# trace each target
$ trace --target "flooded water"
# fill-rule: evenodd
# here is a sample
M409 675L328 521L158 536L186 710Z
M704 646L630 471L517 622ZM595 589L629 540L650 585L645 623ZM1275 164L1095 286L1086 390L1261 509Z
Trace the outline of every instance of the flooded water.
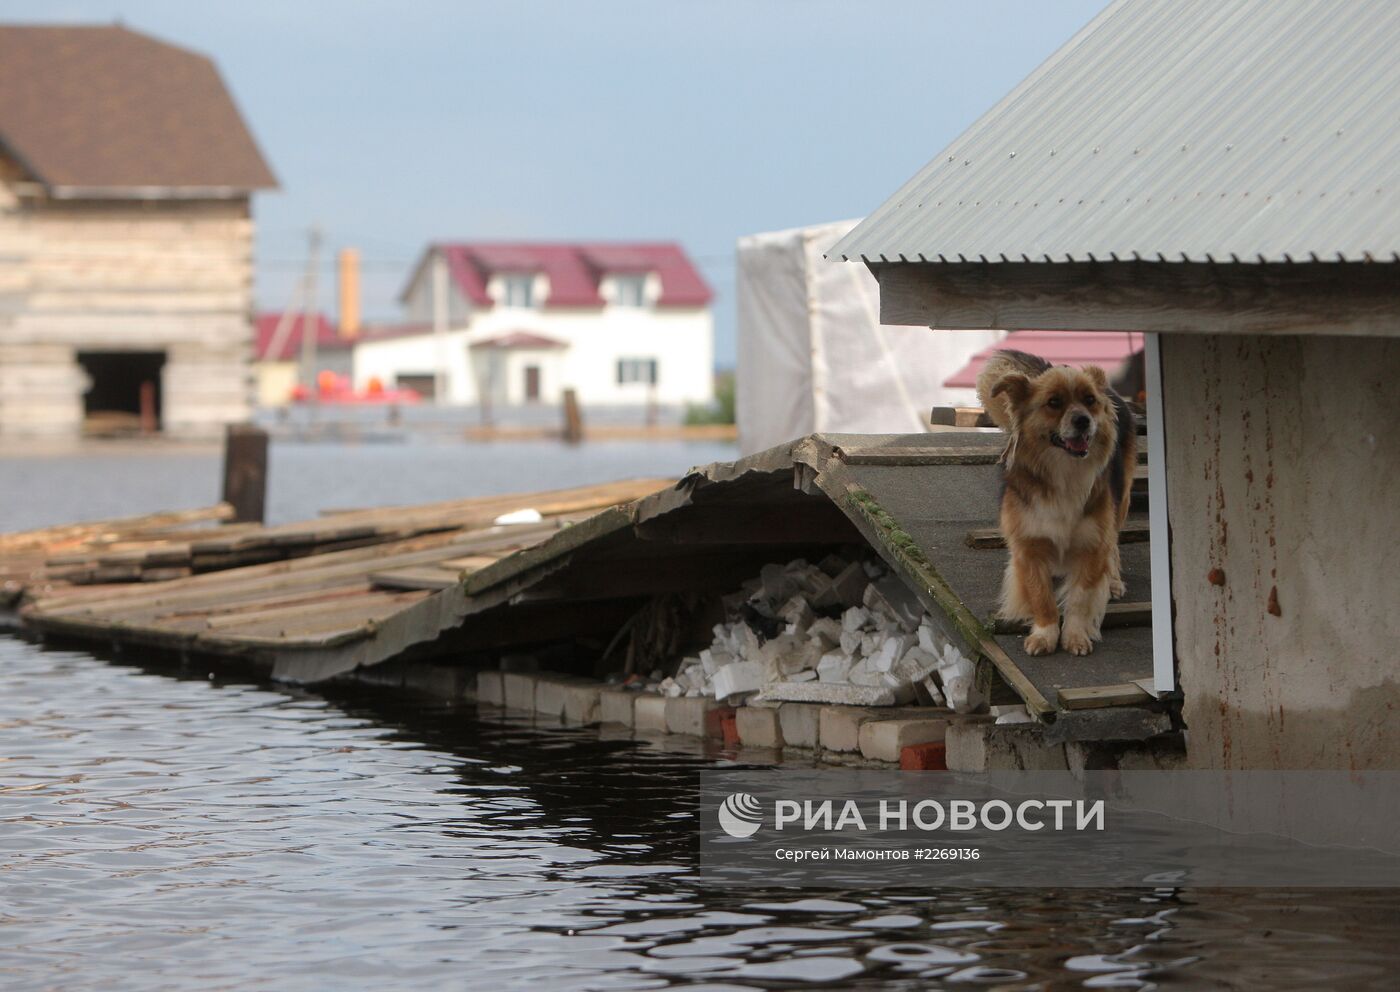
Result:
M695 810L699 769L727 759L684 743L677 751L592 730L550 727L370 688L334 687L307 693L131 656L105 660L0 636L0 987L6 990L327 989L875 989L1392 989L1400 959L1400 893L1153 891L730 891L707 888L698 877ZM275 451L274 494L296 465L296 486L275 496L286 513L345 503L403 501L557 485L668 471L728 454L721 446L619 446L610 454L588 447L541 460L544 445L520 445L514 463L484 458L485 448L431 450L396 462L349 452ZM161 485L188 485L193 462L161 475L128 459L87 459L70 467L19 459L46 493L47 505L0 500L5 528L20 526L16 515L46 513L61 519L158 508ZM16 461L0 462L0 486L13 487Z
M275 442L270 449L267 517L272 525L309 518L326 509L396 505L587 485L627 478L678 476L692 466L738 457L735 445L711 442L591 442L577 447L549 441L467 444L426 435L389 443ZM211 505L219 499L223 458L219 449L175 444L118 442L19 454L0 451L0 532L87 519Z
M667 750L589 730L538 727L450 705L343 688L315 695L189 672L116 663L0 637L0 988L16 989L548 989L975 988L1394 989L1400 898L1392 894L1021 891L716 891L696 878L695 805L699 768L722 758Z

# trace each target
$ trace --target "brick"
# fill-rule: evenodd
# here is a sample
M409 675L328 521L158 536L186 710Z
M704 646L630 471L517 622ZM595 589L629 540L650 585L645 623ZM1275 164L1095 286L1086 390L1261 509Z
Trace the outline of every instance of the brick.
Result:
M570 724L593 724L599 722L601 689L597 683L574 685L565 695L564 719Z
M634 726L637 731L667 732L667 698L654 693L638 693L633 706L634 716Z
M508 708L533 712L535 707L536 676L528 673L510 672L502 672L502 679L504 687L505 704Z
M606 725L618 725L631 728L634 724L634 704L639 692L623 689L608 688L600 691L599 700L599 720Z
M498 671L479 671L476 675L476 688L478 702L501 706L505 706L505 700L502 673Z
M725 721L733 722L735 717L735 709L729 706L719 705L714 705L707 710L705 717L705 737L712 739L722 741L726 739ZM732 733L737 741L737 728Z
M587 679L562 676L543 676L536 682L535 699L535 709L537 713L566 720L573 723L593 723L598 717L600 685Z
M900 766L902 770L947 770L946 751L946 744L941 741L907 745L900 752Z
M955 771L968 772L1019 770L1069 770L1064 744L1048 745L1044 743L1042 730L1039 726L1023 725L997 725L992 722L957 722L949 727L946 738L948 768Z
M899 762L904 746L940 741L944 738L948 725L946 719L898 719L888 720L875 718L864 721L859 728L858 738L862 755L868 759L892 762Z
M854 752L860 749L859 734L860 726L874 715L869 709L844 706L827 706L821 708L819 716L819 742L823 749L838 752Z
M717 705L715 700L706 696L688 697L666 698L665 715L665 730L670 733L699 737L709 736L708 715ZM716 716L713 728L715 737L720 737L720 727Z
M778 709L780 728L785 746L816 749L820 740L820 716L822 707L814 704L789 702L782 704Z
M723 744L727 748L735 747L741 743L737 727L736 711L731 708L721 716L721 731Z
M737 733L741 742L746 745L773 748L780 748L785 744L779 719L779 709L769 707L743 706L735 711Z
M440 699L457 699L463 695L464 669L457 666L439 664L423 661L402 664L402 684L406 688L425 693Z

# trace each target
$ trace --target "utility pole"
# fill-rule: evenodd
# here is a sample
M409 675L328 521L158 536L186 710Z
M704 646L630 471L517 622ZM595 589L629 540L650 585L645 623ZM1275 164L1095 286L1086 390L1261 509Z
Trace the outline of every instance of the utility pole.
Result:
M317 401L316 363L317 357L317 334L318 324L312 324L316 316L317 276L322 235L319 226L313 224L308 233L308 257L303 300L301 360L303 383L307 388L309 401L314 408Z
M434 338L435 358L433 374L434 388L434 404L440 407L446 404L445 335L447 330L448 288L446 263L441 246L434 249L432 268L433 333Z

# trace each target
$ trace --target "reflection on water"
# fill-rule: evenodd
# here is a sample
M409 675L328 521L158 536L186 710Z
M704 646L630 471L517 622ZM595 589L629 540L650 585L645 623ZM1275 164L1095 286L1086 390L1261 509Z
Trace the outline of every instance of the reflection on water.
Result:
M697 885L693 804L704 754L667 751L585 730L544 729L416 699L384 700L376 689L336 689L325 697L111 663L0 637L0 986L9 989L405 988L546 989L968 988L1311 989L1394 987L1400 900L1396 894L1019 891L714 891Z

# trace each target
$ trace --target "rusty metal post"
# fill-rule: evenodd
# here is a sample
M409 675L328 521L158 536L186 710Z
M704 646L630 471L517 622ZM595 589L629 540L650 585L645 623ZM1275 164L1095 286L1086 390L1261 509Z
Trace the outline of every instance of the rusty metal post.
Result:
M250 425L229 425L226 430L223 487L223 500L234 508L234 522L264 522L267 478L268 433L263 429Z
M564 418L563 439L570 444L579 444L583 439L583 425L576 390L571 387L563 391L563 410Z

